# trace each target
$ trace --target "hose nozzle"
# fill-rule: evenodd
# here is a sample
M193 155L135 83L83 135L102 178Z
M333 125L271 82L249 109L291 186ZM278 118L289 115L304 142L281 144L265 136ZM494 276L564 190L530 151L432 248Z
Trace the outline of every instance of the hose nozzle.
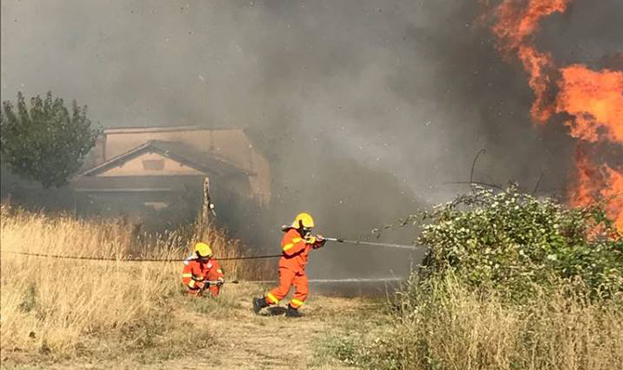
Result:
M341 243L344 243L344 240L339 238L337 238L325 237L324 240L329 241Z

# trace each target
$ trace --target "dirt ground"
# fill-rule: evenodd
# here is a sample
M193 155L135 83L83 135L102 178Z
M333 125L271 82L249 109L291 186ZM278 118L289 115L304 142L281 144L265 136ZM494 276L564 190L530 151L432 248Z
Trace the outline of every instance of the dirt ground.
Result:
M143 353L139 351L129 351L113 359L103 359L79 357L68 361L52 362L36 364L3 364L2 369L73 369L143 369L147 370L168 369L352 369L332 359L322 351L318 344L333 333L345 330L344 322L379 304L367 298L347 298L312 295L303 308L304 317L295 319L287 318L283 315L287 301L282 302L280 307L275 307L256 316L252 311L251 298L267 288L242 283L224 292L220 302L206 300L202 302L192 301L185 297L172 314L176 316L176 332L166 332L162 336L180 337L185 347L183 354L179 354L170 359L160 357L152 348ZM196 339L202 343L193 343L193 332L195 327L200 327L202 334ZM164 352L168 348L155 348L156 352ZM185 332L190 335L183 336L179 332Z

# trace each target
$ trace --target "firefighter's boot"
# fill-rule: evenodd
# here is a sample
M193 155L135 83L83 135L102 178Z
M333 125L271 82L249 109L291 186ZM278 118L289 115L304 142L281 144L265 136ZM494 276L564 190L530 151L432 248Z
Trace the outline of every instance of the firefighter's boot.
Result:
M258 315L261 309L269 306L269 305L264 297L255 297L257 298L253 298L253 312Z
M297 308L295 308L290 305L289 304L285 315L287 317L298 318L302 316L302 315Z

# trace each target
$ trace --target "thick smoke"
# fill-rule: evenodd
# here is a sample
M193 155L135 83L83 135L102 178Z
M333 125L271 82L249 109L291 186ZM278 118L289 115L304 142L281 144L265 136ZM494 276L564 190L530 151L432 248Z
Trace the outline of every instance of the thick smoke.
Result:
M474 179L499 184L515 179L531 191L543 173L540 192L561 193L572 158L572 147L562 128L552 125L536 130L529 117L532 94L519 64L504 61L495 50L494 40L487 28L477 24L481 10L476 0L208 1L97 1L50 0L38 2L2 1L2 100L13 99L18 90L30 95L52 90L56 94L89 105L91 118L106 127L192 124L213 127L248 127L257 146L270 158L275 176L272 215L279 215L261 222L276 227L267 234L277 241L279 222L286 222L303 208L317 215L320 231L344 237L358 237L425 204L445 200L467 187L445 183L469 180L473 156L483 147L488 152L479 159ZM620 0L577 0L572 13L547 20L537 42L564 60L595 61L623 50L623 13ZM380 271L403 269L380 253L356 260L330 250L323 251L325 263L315 265L318 274L329 270L329 259L347 270ZM393 241L411 242L413 232L386 236Z

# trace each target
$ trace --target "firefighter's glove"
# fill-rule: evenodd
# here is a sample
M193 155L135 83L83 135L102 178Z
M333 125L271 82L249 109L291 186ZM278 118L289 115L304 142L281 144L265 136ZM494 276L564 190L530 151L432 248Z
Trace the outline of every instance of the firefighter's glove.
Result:
M219 278L217 281L216 286L220 288L224 283L225 282L224 278Z
M314 236L310 236L312 235L305 237L305 242L308 244L315 245L317 241L317 238Z
M307 242L313 246L313 248L318 248L323 247L326 241L322 235L318 235L316 236L312 236L308 237Z
M206 288L206 283L199 281L195 281L195 287L196 287L201 290Z

